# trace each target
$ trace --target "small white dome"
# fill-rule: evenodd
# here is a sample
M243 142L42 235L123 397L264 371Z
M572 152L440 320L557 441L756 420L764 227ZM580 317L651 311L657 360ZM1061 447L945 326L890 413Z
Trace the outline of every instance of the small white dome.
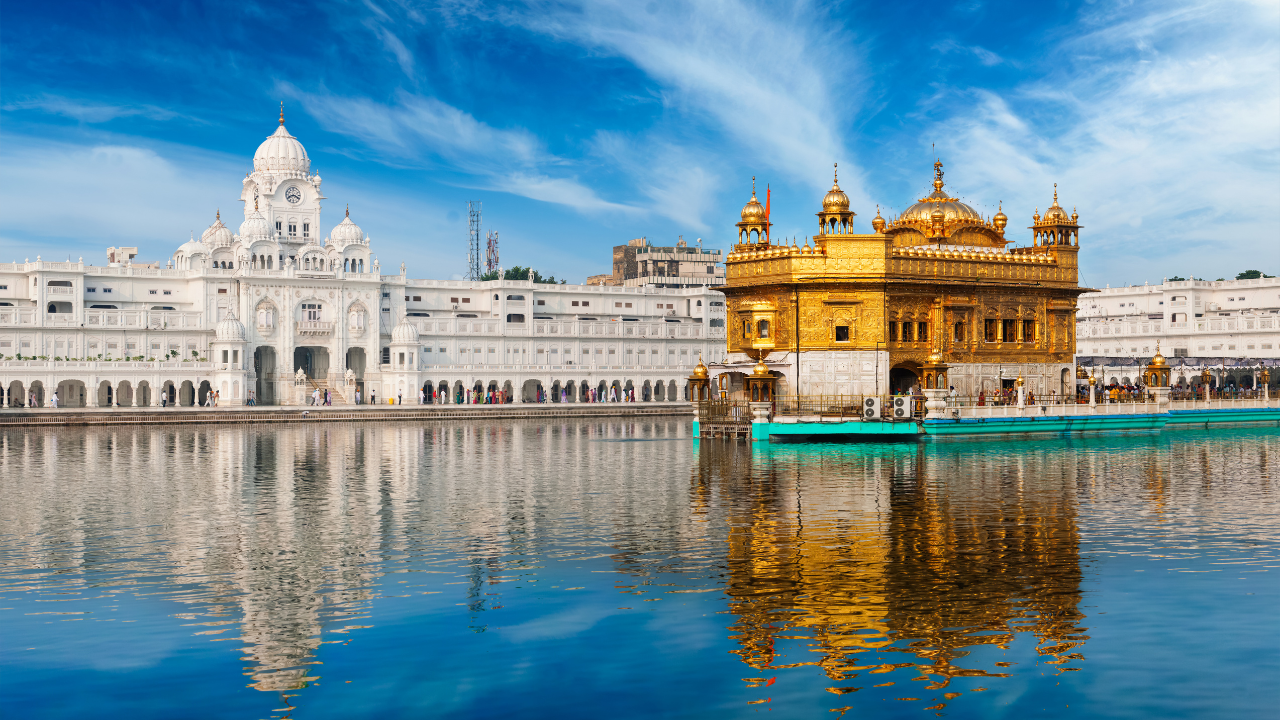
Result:
M281 123L275 132L260 145L254 155L254 171L282 174L292 173L307 174L310 169L310 161L305 149L299 141L286 130L282 118Z
M343 221L333 229L330 235L331 242L338 247L342 247L351 244L358 244L363 242L363 233L361 228L349 219L349 208Z
M240 342L245 340L245 329L243 325L235 316L234 312L229 311L226 317L217 324L215 331L216 341L233 342Z
M416 344L419 339L419 333L416 327L407 320L407 318L403 318L398 325L393 329L392 338L392 343L397 344Z
M229 246L233 241L233 233L220 221L220 210L215 221L202 235L201 242L212 248Z
M253 213L247 217L240 227L239 232L239 236L247 241L251 242L255 240L269 238L271 234L267 220L261 214L256 208Z

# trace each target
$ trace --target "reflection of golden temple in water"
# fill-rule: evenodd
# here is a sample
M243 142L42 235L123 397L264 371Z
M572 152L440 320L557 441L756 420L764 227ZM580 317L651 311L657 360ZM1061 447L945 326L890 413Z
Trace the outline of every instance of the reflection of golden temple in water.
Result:
M730 609L740 618L733 627L743 661L759 670L818 664L836 683L863 671L879 672L913 665L932 680L927 689L946 687L954 676L1000 676L999 668L968 666L961 660L979 645L1007 646L1019 631L1035 633L1039 655L1053 655L1047 662L1062 665L1081 656L1073 651L1084 642L1080 596L1079 540L1070 499L1074 493L1074 469L1026 468L1027 477L998 476L981 455L941 455L934 446L859 447L745 451L703 442L694 479L695 495L715 492L734 501L728 512ZM790 641L800 641L819 657L795 656ZM732 493L713 487L719 483L750 483ZM903 663L884 662L886 652L904 653Z

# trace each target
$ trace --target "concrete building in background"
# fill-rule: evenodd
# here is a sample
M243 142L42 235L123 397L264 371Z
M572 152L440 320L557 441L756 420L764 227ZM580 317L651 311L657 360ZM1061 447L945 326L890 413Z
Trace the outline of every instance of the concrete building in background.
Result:
M1198 385L1201 371L1209 369L1214 385L1253 388L1262 366L1273 367L1280 363L1280 278L1208 281L1199 279L1166 281L1160 284L1110 288L1083 294L1079 299L1076 328L1077 364L1105 376L1105 382L1136 382L1142 373L1137 369L1151 358L1158 346L1175 370L1171 380L1172 384ZM1280 373L1273 373L1273 382L1280 382Z
M673 246L653 246L643 237L613 248L613 274L590 276L586 283L613 286L668 288L716 287L725 284L723 258L720 250L704 250L700 243L691 247L682 238Z

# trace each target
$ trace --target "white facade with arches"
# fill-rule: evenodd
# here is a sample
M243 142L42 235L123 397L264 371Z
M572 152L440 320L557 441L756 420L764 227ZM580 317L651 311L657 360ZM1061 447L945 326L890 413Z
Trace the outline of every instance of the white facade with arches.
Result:
M399 274L383 275L368 238L347 213L326 237L321 235L321 181L301 144L284 128L283 122L259 147L240 191L245 217L235 233L222 222L220 211L202 237L180 245L166 268L41 260L0 264L0 406L50 405L56 388L62 407L202 404L215 391L221 405L306 403L314 391L328 392L335 403L395 399L417 403L421 393L440 403L485 398L496 389L505 401L578 401L634 394L637 401L683 399L687 377L701 355L708 363L724 357L724 297L715 290L535 284L528 281L465 282L409 279L402 263Z

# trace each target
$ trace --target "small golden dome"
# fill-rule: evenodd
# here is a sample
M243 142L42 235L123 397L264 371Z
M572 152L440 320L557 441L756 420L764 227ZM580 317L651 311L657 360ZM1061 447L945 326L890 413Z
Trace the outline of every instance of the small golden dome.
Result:
M993 218L993 224L998 230L1003 231L1006 227L1008 222L1008 218L1002 211L1002 204L1001 202L997 213Z
M752 195L749 201L743 208L741 214L741 220L745 223L762 223L766 221L766 215L764 207L759 203L756 196L755 183L755 178L753 177Z
M847 212L850 206L850 202L848 197L840 188L838 184L838 173L833 173L833 187L825 196L823 200L823 212ZM835 166L838 171L838 164Z
M1057 186L1055 182L1054 187L1054 197L1052 205L1047 209L1042 222L1058 222L1063 223L1067 222L1069 216L1059 204L1058 199Z
M708 370L703 361L701 355L699 357L699 362L694 371L693 377L697 379L706 379L708 376Z
M1086 379L1088 376L1083 366L1077 366L1076 373L1076 379Z
M767 366L763 363L763 359L759 359L753 370L753 375L757 377L766 377L770 375L770 372Z
M877 215L873 218L872 223L873 229L878 233L883 233L886 223L884 219L881 215L879 206L877 204Z
M1162 368L1167 367L1166 358L1160 353L1159 341L1157 341L1156 350L1149 367L1156 368Z
M930 216L932 221L936 223L941 223L945 218L945 213L941 207L935 207Z

